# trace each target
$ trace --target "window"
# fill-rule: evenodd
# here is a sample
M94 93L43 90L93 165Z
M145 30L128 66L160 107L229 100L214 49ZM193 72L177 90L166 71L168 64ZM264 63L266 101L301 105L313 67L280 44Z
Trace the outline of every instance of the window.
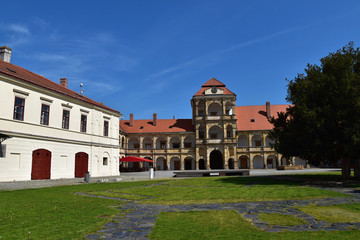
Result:
M232 136L231 135L231 131L227 131L227 138L231 138Z
M185 142L184 145L185 148L191 148L192 144L191 142Z
M145 149L151 149L151 144L145 144Z
M15 97L14 112L13 119L18 120L19 120L23 121L24 117L24 113L25 99L17 97Z
M179 149L180 147L180 143L173 143L173 149Z
M217 139L217 133L211 133L210 136L211 139Z
M62 126L62 128L67 129L69 129L69 123L70 111L66 110L63 110Z
M198 116L204 116L204 110L198 110Z
M104 121L104 130L103 134L104 136L108 136L109 124L109 122L108 121Z
M106 166L108 165L108 158L107 157L103 157L103 165Z
M49 125L49 114L50 106L45 104L42 104L41 111L41 113L40 124L45 125Z
M0 142L0 158L2 158L6 157L6 145L5 145Z
M81 115L81 120L80 131L82 132L86 132L87 124L87 115Z
M217 116L217 112L210 112L210 115L213 116Z
M135 149L139 149L140 148L140 144L139 143L135 143L133 144Z
M230 109L226 109L226 115L230 115Z
M261 147L261 140L255 140L255 146L257 147Z
M166 141L160 141L160 149L165 149L166 147Z
M205 138L204 133L205 132L201 131L199 133L199 138L201 139Z

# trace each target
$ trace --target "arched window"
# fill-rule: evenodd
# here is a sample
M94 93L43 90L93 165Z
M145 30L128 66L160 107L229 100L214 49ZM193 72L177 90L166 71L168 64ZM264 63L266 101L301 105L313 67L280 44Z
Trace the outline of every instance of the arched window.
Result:
M194 138L191 136L187 136L184 140L184 148L193 148L194 146L194 142L195 144Z
M241 134L238 139L238 146L241 147L249 147L249 144L248 135Z
M170 148L173 149L179 149L180 147L181 142L179 137L175 136L176 137L172 137L170 141Z
M263 144L262 140L261 135L257 134L253 136L252 139L252 147L262 147L263 145Z
M209 131L209 135L210 139L222 139L222 131L220 127L218 126L214 126L210 128Z
M221 107L219 103L211 103L208 108L208 115L214 116L218 116L222 115L221 112Z
M166 138L162 136L160 137L158 137L156 141L156 148L159 149L166 149L167 147L167 145Z
M152 149L153 142L151 137L145 137L143 140L143 149Z
M199 137L200 139L204 139L205 137L205 130L204 126L201 125L199 128Z
M228 125L226 131L227 129L226 133L227 131L227 138L233 138L233 129L231 125Z
M233 115L233 111L232 110L233 104L231 102L227 102L225 106L226 115Z
M205 114L205 105L204 101L200 101L198 104L198 111L197 115L200 116L204 116Z

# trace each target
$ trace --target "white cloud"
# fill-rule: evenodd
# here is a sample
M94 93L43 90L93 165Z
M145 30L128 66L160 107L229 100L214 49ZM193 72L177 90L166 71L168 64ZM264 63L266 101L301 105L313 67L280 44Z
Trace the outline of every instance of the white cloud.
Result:
M46 28L46 27L50 26L50 23L43 19L38 17L35 17L33 21L34 23L42 28Z
M210 58L210 61L213 61L213 59L219 59L219 55L222 54L233 51L237 49L242 48L271 39L276 37L293 31L299 27L294 27L296 28L292 28L273 33L259 38L254 39L234 45L227 48L212 52L202 56L171 67L162 70L157 73L154 74L145 79L145 81L171 73L180 69L182 69L197 62L207 63ZM212 56L216 56L216 58L214 57Z
M40 53L40 54L33 56L30 57L33 59L34 59L34 58L41 61L47 61L45 62L52 61L64 61L68 59L66 57L61 55L55 54Z
M10 24L9 27L9 29L17 33L26 34L30 34L30 32L27 26L20 24Z

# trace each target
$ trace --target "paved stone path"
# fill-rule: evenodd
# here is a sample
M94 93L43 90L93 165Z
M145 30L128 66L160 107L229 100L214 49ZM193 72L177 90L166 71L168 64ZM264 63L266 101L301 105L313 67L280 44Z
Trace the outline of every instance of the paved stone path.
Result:
M93 234L86 236L86 239L96 239L111 240L118 239L141 240L148 239L152 229L160 212L177 212L200 211L223 210L235 210L245 218L251 221L258 228L266 232L280 232L284 230L293 231L317 231L321 230L330 231L339 230L360 229L360 222L350 223L331 223L317 220L312 216L298 210L294 207L313 205L322 206L340 204L349 204L360 203L360 192L353 189L333 188L325 188L329 190L342 192L354 196L347 198L330 198L306 200L267 201L257 202L224 203L206 204L172 205L147 204L137 203L130 201L126 204L122 205L119 209L124 210L122 214L112 219L112 221L104 225L102 229ZM297 217L306 220L306 224L289 227L290 226L283 226L271 225L261 221L258 215L262 213L277 213L296 216Z

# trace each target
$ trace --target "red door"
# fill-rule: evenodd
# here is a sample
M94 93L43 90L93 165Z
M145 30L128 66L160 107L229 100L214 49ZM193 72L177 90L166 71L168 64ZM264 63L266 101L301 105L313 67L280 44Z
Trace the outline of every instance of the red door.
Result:
M39 149L34 151L33 150L32 163L32 169L31 178L32 180L43 179L50 179L51 167L51 152L45 149Z
M241 167L243 169L244 169L248 168L247 163L247 158L243 157L240 159Z
M88 169L88 154L83 152L80 152L75 154L75 178L82 178L87 173Z

